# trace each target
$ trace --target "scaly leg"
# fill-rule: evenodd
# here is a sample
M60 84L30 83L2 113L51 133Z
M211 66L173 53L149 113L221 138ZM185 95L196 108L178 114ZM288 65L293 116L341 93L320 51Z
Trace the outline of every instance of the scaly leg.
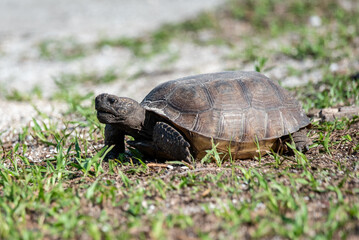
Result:
M307 130L304 128L303 128L298 131L293 133L292 132L292 137L295 144L297 150L301 152L304 152L309 150L309 145L313 144L312 143L311 138L310 140L307 136Z
M142 153L148 156L168 160L184 160L188 162L191 160L190 145L178 131L170 125L166 123L162 122L157 122L154 128L152 141L147 140L131 141L126 142L131 146L137 149Z
M119 154L124 152L125 151L124 138L124 133L116 128L108 124L106 124L105 131L105 146L111 147L110 146L114 145L114 146L111 150L106 156L106 159L114 159L119 157Z

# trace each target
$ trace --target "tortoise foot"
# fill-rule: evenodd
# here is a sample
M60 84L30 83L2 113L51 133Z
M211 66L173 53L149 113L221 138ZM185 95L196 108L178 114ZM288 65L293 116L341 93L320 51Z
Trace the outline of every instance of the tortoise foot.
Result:
M304 152L309 151L309 147L312 143L311 138L310 140L307 136L307 130L304 128L298 131L293 133L292 135L293 141L297 150L301 152Z

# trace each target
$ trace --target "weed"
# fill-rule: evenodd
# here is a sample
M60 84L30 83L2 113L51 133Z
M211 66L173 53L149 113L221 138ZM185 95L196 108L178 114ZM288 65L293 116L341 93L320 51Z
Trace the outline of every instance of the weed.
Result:
M303 100L305 109L316 108L320 109L325 108L336 105L350 105L359 103L359 90L358 83L346 76L340 75L334 75L329 73L324 76L323 81L319 84L315 84L309 83L309 86L305 88L305 93L303 91L304 89L298 90L299 98Z
M78 43L75 39L71 38L67 38L69 39L57 40L47 40L42 42L38 45L38 49L41 57L48 60L71 60L79 58L85 56L87 50L86 49L82 44Z
M43 98L42 97L42 91L40 87L41 86L35 85L31 90L30 92L22 92L16 89L8 90L4 90L4 95L6 99L11 101L26 102L33 100L35 97L39 99Z
M283 53L293 58L298 59L302 59L310 57L317 58L326 59L324 58L329 58L329 56L327 56L329 50L327 46L325 45L328 45L327 40L324 36L319 36L315 37L313 41L308 40L308 36L304 36L295 43L292 44L292 46L282 48ZM310 33L307 35L312 35L316 33Z
M323 190L318 187L320 187L320 183L315 177L309 170L305 169L302 174L302 176L306 178L306 181L302 181L302 183L307 184L314 190L318 191Z
M80 170L84 172L84 176L87 176L92 167L93 169L93 173L95 177L97 177L101 174L100 173L104 172L102 165L102 163L103 159L106 155L113 147L114 146L108 147L110 148L105 147L101 150L94 156L92 158L82 159L80 157L75 158L78 163L77 165L72 165L76 167ZM79 152L78 155L79 156Z
M259 52L259 48L260 49L262 48L257 44L259 43L250 40L246 40L247 42L246 47L242 53L240 55L244 62L253 62L257 60L258 59L263 59L262 62L265 63L264 60L266 58L262 57L259 57L263 55L263 52Z
M212 147L212 149L210 150L206 150L206 155L202 158L201 162L202 164L208 162L210 162L213 158L218 167L221 167L225 156L221 157L220 155L224 154L217 151L217 145L218 147L219 143L215 144L213 139L211 139Z
M260 148L260 144L258 140L258 138L256 135L255 138L254 142L256 146L257 150L256 152L258 155L254 157L255 159L259 161L259 165L260 163L261 165L262 155Z
M73 88L75 86L79 84L90 84L94 85L108 83L112 82L117 79L118 76L113 68L109 68L103 73L90 72L86 72L78 74L62 74L54 79L56 84L60 90Z
M288 142L286 143L289 148L294 152L294 156L297 163L298 164L302 166L304 169L308 164L309 166L309 162L305 154L301 152L296 149L295 143L288 143Z
M282 163L280 155L277 153L275 153L271 148L271 153L268 154L273 158L274 162L275 160L274 164L275 168L279 168L279 167L281 164Z
M130 183L131 185L132 183L128 177L121 171L119 171L119 174L125 187L128 188L130 187Z
M149 58L157 54L168 52L169 48L169 44L173 39L177 38L181 38L186 39L188 35L192 35L197 33L205 29L215 29L218 27L215 18L212 13L204 12L197 17L193 19L188 20L178 24L166 24L164 25L156 31L153 32L144 37L132 38L125 37L116 39L103 39L97 42L96 47L101 48L105 46L117 47L121 47L129 49L136 57ZM214 44L222 42L219 38L217 41L214 38L206 42ZM194 41L203 44L203 41L197 40Z
M269 58L262 57L258 59L255 64L255 71L257 72L261 72L263 69L268 59Z
M330 145L330 134L329 132L324 135L320 131L319 135L318 142L320 142L323 146L326 152L331 156L331 153L329 147L330 149L329 143Z
M242 167L239 167L239 168L241 171L243 175L244 179L244 180L246 183L250 183L252 180L253 174L253 170L251 169L246 169Z

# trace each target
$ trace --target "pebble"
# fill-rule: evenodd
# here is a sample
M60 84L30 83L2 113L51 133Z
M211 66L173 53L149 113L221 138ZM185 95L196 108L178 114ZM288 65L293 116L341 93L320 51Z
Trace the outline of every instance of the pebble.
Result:
M331 63L329 68L331 72L337 72L339 69L339 67L337 63Z
M261 202L257 204L255 208L255 210L264 209L266 208L264 207L266 207L264 203Z
M318 27L322 25L322 21L320 17L315 15L313 16L311 16L309 20L310 24L314 27Z

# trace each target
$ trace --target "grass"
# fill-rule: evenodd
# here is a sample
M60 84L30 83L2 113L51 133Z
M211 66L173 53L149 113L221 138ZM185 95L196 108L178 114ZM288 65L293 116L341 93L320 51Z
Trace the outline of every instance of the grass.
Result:
M165 239L176 237L176 233L187 234L200 239L217 238L243 238L245 233L254 238L278 236L291 239L302 238L344 238L355 235L359 216L357 171L355 165L357 153L347 154L348 149L357 147L358 142L358 118L314 124L312 131L316 146L306 155L294 150L294 156L272 154L261 156L261 160L234 161L222 159L215 147L210 151L206 161L192 163L193 170L185 170L180 163L170 163L174 169L150 166L146 159L136 160L132 154L126 154L122 161L102 162L106 149L101 149L103 142L103 126L97 122L92 105L88 107L85 103L92 95L77 101L77 111L68 111L62 127L44 114L14 137L12 146L1 142L0 207L1 214L0 237L6 239L72 238L87 237L94 239L113 238ZM74 107L69 102L69 110Z
M201 13L197 18L185 21L179 24L168 24L164 25L157 30L149 34L142 37L135 38L131 38L125 37L112 39L104 38L100 40L96 43L96 48L101 48L106 46L115 47L120 47L127 48L137 57L145 58L149 58L161 53L169 51L169 43L174 39L178 38L182 39L199 32L204 29L216 29L216 23L214 17L211 13Z
M349 47L354 44L359 31L357 25L353 23L359 20L355 9L346 10L335 0L303 1L291 0L284 3L276 0L260 0L256 1L228 1L227 6L214 13L203 12L196 18L177 24L166 24L156 31L137 38L125 38L111 39L105 38L97 42L97 49L106 46L127 48L137 57L149 58L161 53L168 53L170 43L176 40L189 41L203 46L210 45L226 45L232 49L231 58L236 56L235 52L240 51L241 60L252 62L261 57L267 52L273 54L273 49L267 49L266 45L271 42L279 41L288 34L294 34L295 38L287 45L282 44L280 49L274 49L274 54L284 54L291 58L302 60L309 57L325 60L335 60L352 55ZM231 21L247 24L253 30L238 32L231 27L231 23L226 22L221 19L231 19ZM320 17L322 26L327 26L329 31L318 31L318 26L310 26L309 19L313 16ZM237 49L239 39L248 39L244 49ZM203 32L209 32L208 37L201 37ZM254 42L258 37L262 38L259 43Z
M324 108L337 105L348 105L359 104L359 94L358 82L349 78L348 76L338 75L334 75L328 72L325 77L324 75L322 82L316 84L314 83L309 83L306 88L299 88L295 89L299 99L303 102L303 106L306 110L314 108Z
M0 91L5 97L5 99L12 101L18 101L20 102L29 101L35 98L42 98L43 93L42 92L42 88L41 90L40 86L36 86L29 92L22 92L18 90L14 89L9 90L3 89L0 90Z
M358 237L359 207L358 159L359 149L359 118L337 120L333 122L313 123L309 135L314 142L312 148L305 155L293 149L293 155L273 153L258 156L258 160L227 160L217 151L215 143L204 159L185 164L180 162L163 162L154 164L131 149L116 160L102 161L108 149L103 149L103 136L104 126L97 121L93 103L94 94L74 88L80 84L93 85L115 81L119 75L110 68L105 74L87 72L77 75L62 75L57 78L58 92L51 97L66 103L68 108L60 122L38 110L38 115L30 124L26 124L18 131L0 131L0 239L175 239L179 238L210 239L276 238L299 239L353 239ZM327 66L334 62L355 59L355 45L359 31L357 9L346 10L336 1L305 1L291 0L286 2L272 1L229 1L230 8L221 9L214 13L205 13L198 18L176 25L168 25L148 35L135 39L104 39L98 42L97 49L105 46L129 48L135 56L148 59L157 54L165 54L174 41L190 41L203 47L220 42L233 51L231 62L252 63L256 71L265 72L277 64L286 64L281 57L300 62L310 58L315 63L310 71L318 68L323 74L321 81L292 89L307 111L326 107L358 104L358 81L345 74L333 74ZM41 48L45 59L67 61L85 55L88 48L72 43L68 47L56 41L44 44ZM223 19L250 25L250 30L238 33L222 22ZM8 99L30 101L36 94L25 95L18 92L9 93ZM317 29L307 22L311 15L321 16L323 28ZM289 66L288 74L299 77L303 72ZM213 34L206 40L200 36L205 30ZM234 38L228 37L228 29L232 31ZM278 46L272 47L272 42L279 42Z
M38 44L38 48L40 55L40 57L44 59L45 60L49 60L53 61L57 60L68 61L74 60L82 57L86 55L87 51L87 50L84 45L76 41L75 39L71 38L67 38L60 40L54 39L50 39L43 41Z

